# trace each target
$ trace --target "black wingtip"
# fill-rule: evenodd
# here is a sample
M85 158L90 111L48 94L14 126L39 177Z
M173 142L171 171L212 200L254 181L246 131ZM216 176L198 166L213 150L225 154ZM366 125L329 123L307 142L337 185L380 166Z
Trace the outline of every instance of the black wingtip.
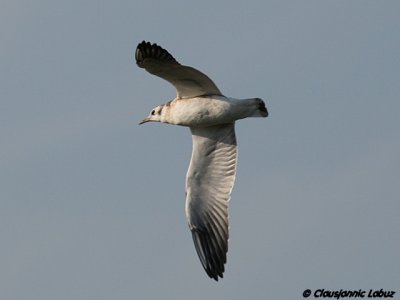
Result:
M143 40L141 43L139 43L136 49L135 55L136 63L140 66L143 61L148 58L155 59L160 61L174 63L178 63L172 55L166 50L161 47L155 43L152 44Z
M213 243L210 238L207 232L202 232L201 230L191 229L193 239L196 250L202 265L205 271L210 278L218 282L219 278L223 278L223 273L225 270L224 265L226 261L226 253L225 251L222 257L218 257L217 251L214 247Z

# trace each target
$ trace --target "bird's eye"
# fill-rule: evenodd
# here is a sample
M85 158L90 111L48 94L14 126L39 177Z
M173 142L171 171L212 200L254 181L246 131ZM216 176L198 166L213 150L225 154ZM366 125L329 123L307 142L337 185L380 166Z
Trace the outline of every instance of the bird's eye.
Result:
M155 110L152 110L151 113L151 115L155 115Z

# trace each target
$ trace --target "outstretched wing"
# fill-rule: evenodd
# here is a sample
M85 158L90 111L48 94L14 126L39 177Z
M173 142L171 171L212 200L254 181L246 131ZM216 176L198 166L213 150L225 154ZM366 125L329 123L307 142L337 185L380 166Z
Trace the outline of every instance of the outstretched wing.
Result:
M205 270L210 277L218 281L218 276L222 278L226 261L226 256L228 249L228 240L229 236L228 227L228 205L235 178L236 170L237 148L234 127L234 123L230 124L214 126L202 128L191 128L193 143L193 150L191 160L186 179L186 218L192 233L194 244L201 262Z
M149 42L142 41L137 47L135 54L136 63L139 67L144 68L150 73L160 77L166 80L176 87L178 98L190 98L198 96L211 95L222 95L218 88L208 76L197 70L191 67L179 64L169 52L156 44L152 44Z

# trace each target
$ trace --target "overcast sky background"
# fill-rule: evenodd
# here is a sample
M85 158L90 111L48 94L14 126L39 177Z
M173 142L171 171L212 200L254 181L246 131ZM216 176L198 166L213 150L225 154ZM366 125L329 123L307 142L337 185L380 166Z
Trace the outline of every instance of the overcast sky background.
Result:
M400 192L400 103L400 1L388 1L186 1L2 0L0 6L0 240L0 298L10 300L101 299L302 299L303 289L386 289L400 291ZM175 97L172 86L136 67L134 57L135 46L144 39L160 44L171 52L178 61L200 69L211 77L226 95L239 98L262 97L271 113L267 119L249 119L238 122L236 127L239 146L238 172L230 206L230 241L225 278L217 283L207 277L198 259L184 215L184 181L191 153L191 137L188 129L161 124L136 125L153 107Z

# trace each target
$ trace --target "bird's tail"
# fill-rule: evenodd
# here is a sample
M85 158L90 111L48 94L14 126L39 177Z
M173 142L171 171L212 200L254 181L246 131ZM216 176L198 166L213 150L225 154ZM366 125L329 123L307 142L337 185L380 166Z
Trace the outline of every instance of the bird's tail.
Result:
M250 100L253 100L256 106L256 108L252 115L249 117L267 117L268 115L268 111L266 107L265 103L262 99L258 98L253 98Z

